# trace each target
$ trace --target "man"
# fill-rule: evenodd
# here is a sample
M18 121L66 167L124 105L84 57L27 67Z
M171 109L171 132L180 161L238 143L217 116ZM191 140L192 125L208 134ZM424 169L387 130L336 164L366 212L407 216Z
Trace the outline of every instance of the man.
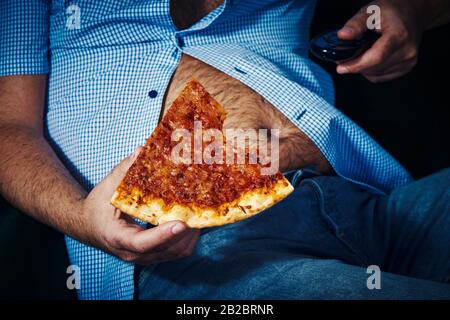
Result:
M314 1L118 1L38 1L11 1L1 2L2 59L0 69L0 131L2 150L0 157L0 184L2 194L12 203L33 217L67 234L67 247L72 264L80 266L81 284L78 294L81 299L178 298L282 298L449 297L449 288L446 284L385 274L383 291L370 291L366 286L365 267L372 263L378 264L385 270L421 278L442 280L448 274L449 258L447 249L449 218L442 186L448 172L386 197L381 195L409 182L410 178L403 168L361 130L333 107L333 88L328 75L308 59L308 25L313 13ZM108 203L112 193L139 151L121 161L152 132L160 117L161 107L169 105L189 77L197 78L229 112L227 126L250 128L281 128L281 165L297 188L294 194L279 205L253 219L221 228L202 230L189 230L182 222L172 222L148 229L123 216ZM434 214L412 215L403 209L412 203L398 199L417 190L417 203L436 198ZM341 72L361 72L372 63L369 52L359 60L339 66ZM410 10L428 9L431 15L444 13L445 1L436 1L436 8L418 1ZM366 74L372 78L384 71L378 69ZM379 1L391 12L393 2ZM388 76L400 75L388 66ZM429 193L421 193L422 185L428 186ZM352 38L348 28L341 36ZM429 253L432 264L423 263ZM421 235L418 241L413 242L415 233ZM48 80L48 102L45 106Z

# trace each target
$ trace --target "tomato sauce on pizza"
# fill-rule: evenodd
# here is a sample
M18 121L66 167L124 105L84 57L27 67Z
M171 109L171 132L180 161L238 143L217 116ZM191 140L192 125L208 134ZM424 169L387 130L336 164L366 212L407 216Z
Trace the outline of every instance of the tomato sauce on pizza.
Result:
M262 174L260 163L228 163L224 161L217 163L193 162L195 156L195 134L189 134L187 143L190 147L188 157L191 161L181 163L174 161L173 150L181 141L173 138L174 130L181 130L188 133L195 133L195 123L200 124L202 130L215 129L222 133L226 112L196 80L191 80L170 107L153 133L147 140L143 149L122 180L113 197L112 204L124 212L143 220L156 224L172 220L182 220L192 227L201 228L235 222L257 214L287 196L294 189L280 172L270 175ZM211 140L200 139L201 150L205 150ZM217 149L225 155L226 147ZM226 142L223 133L219 142Z

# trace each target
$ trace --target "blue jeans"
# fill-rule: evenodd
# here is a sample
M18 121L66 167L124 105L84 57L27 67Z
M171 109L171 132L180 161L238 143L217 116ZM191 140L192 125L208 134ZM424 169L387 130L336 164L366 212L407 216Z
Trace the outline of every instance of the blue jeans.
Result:
M295 179L295 191L285 200L255 217L230 225L203 230L196 252L192 256L175 261L149 266L140 272L138 293L139 299L450 299L450 169L398 189L387 196L379 196L368 193L356 185L341 178L320 176ZM377 265L381 270L380 281L381 289L368 289L367 282L371 274L366 272L369 265Z

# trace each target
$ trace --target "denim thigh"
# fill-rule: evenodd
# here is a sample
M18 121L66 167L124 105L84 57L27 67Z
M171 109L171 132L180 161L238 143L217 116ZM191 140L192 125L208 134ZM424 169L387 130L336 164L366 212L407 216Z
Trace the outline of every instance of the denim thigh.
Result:
M166 299L239 298L244 299L285 298L376 298L425 297L442 297L448 288L444 285L387 274L385 287L391 285L396 290L374 291L368 290L366 286L367 276L365 266L378 264L383 246L379 241L384 236L375 234L377 229L373 224L373 218L379 210L381 197L369 193L362 188L339 177L316 177L300 180L293 193L285 200L255 217L226 226L204 229L195 252L192 256L175 261L163 263L147 267L141 273L139 281L139 297L143 299Z

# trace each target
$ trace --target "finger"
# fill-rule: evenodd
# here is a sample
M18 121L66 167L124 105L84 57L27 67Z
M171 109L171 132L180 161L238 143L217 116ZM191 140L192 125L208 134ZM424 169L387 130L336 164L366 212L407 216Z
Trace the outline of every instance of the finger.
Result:
M364 76L381 76L392 73L404 71L406 73L412 70L417 63L418 59L416 55L411 55L411 50L407 48L400 48L393 53L393 54L389 56L383 64L365 70L360 73Z
M338 32L338 38L342 40L353 40L359 38L367 29L367 19L368 15L366 12L366 6L359 11L349 20L346 23Z
M394 69L398 68L403 65L403 61L402 61L401 57L394 57L390 56L392 57L387 57L382 63L374 65L375 66L368 67L360 71L360 73L364 76L368 75L373 76L380 76L384 74L389 73Z
M169 251L174 249L177 252L182 256L187 256L191 254L199 238L200 234L200 230L196 229L191 229L189 235L179 241L170 248L168 248Z
M165 260L173 259L178 256L187 255L182 253L188 248L192 241L198 238L199 231L195 229L188 229L188 231L179 238L173 238L172 244L162 249L160 248L156 248L150 252L140 252L134 248L120 243L120 241L112 245L109 252L110 252L123 260L130 262L144 261L148 261L147 265L158 261L154 256L160 258L165 257ZM128 230L130 234L123 233L124 236L128 236L132 237L136 230ZM138 226L139 227L141 231L145 230Z
M405 61L405 62L395 65L388 69L387 69L381 73L372 74L370 73L367 74L365 73L362 74L366 79L373 83L380 83L390 81L401 77L410 72L414 67L416 63L415 61Z
M171 221L150 229L143 230L139 230L135 228L125 228L116 234L116 244L119 248L139 253L145 253L156 249L178 238L182 238L185 233L189 231L187 225L180 221Z
M162 244L153 250L151 251L157 252L155 251L160 252L173 248L173 247L178 245L178 243L183 243L190 242L191 238L197 235L199 230L195 229L190 229L188 228L183 234L178 237L174 237L174 238Z
M136 258L135 262L141 265L147 265L164 262L170 261L178 259L189 256L193 253L195 247L198 241L200 232L199 230L195 230L186 238L163 251L159 252L145 254L141 255Z
M195 249L197 244L200 237L201 231L199 230L195 230L196 232L195 231L194 235L187 248L187 254L190 255L194 252Z
M145 255L145 256L141 255L137 255L131 254L130 256L132 260L130 261L139 265L146 266L154 264L166 262L175 260L179 259L179 257L168 252L164 251L163 252L159 252ZM129 261L131 260L127 260L125 261Z
M386 74L384 74L380 76L375 76L365 75L365 78L369 80L371 82L377 84L377 83L381 83L393 80L401 77L408 73L410 71L397 71L399 72L394 72Z
M125 175L127 171L131 166L138 156L142 149L142 147L137 147L133 153L121 161L112 171L107 177L108 179L109 177L110 182L117 182L116 185L118 185Z
M141 265L147 265L175 260L189 255L192 253L191 246L192 242L196 243L198 237L198 233L190 233L190 234L168 248L164 250L142 254L138 254L136 257L135 262Z
M100 191L100 196L102 196L109 201L115 190L125 175L127 171L135 160L139 154L143 147L138 147L132 154L122 160L98 185L96 189Z
M383 68L383 65L388 59L391 54L397 50L398 44L396 40L390 36L384 35L379 40L375 42L373 46L362 55L352 60L341 63L338 64L336 71L340 74L346 74L359 73L363 72L367 70L378 68Z
M406 74L407 73L413 69L417 62L418 61L412 60L408 60L401 62L395 61L394 63L390 63L387 67L380 70L368 70L363 72L362 75L367 78L368 77L378 77L394 73L400 73L402 72Z

